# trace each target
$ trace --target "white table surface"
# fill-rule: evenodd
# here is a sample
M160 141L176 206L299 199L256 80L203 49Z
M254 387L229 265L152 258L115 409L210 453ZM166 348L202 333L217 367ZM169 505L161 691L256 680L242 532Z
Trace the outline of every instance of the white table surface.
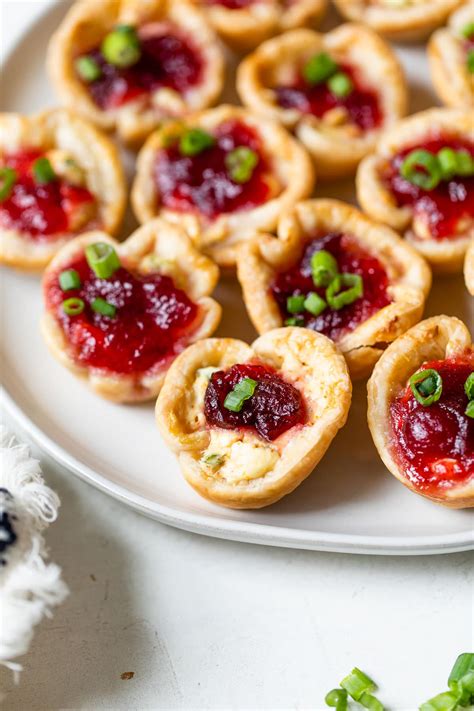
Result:
M45 478L63 499L59 518L46 535L52 558L62 566L71 594L68 600L38 629L30 652L21 660L25 668L19 686L14 685L10 673L0 669L0 687L6 695L5 707L12 711L73 708L88 709L324 709L323 696L356 664L380 682L379 696L392 711L410 711L443 688L456 654L474 649L474 569L472 553L430 557L396 558L342 555L289 550L220 541L175 530L142 517L80 481L34 449L42 462ZM1 0L1 52L5 52L34 12L40 12L44 1ZM121 680L122 672L135 672L131 680Z

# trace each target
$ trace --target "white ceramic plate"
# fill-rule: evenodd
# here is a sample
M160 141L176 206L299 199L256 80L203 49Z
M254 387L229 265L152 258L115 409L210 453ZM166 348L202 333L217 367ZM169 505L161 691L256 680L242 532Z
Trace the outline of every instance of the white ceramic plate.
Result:
M101 400L51 358L40 336L38 324L42 306L39 277L3 269L1 282L2 372L4 405L38 444L70 471L132 507L170 525L213 536L258 543L310 549L381 554L413 554L458 551L474 547L474 512L446 510L410 493L387 472L378 457L367 429L365 384L356 386L350 419L315 472L294 493L268 509L251 512L230 511L203 501L182 479L175 459L162 442L154 424L153 405L119 406ZM5 63L2 110L32 112L55 103L43 66L47 42L67 8L68 3L53 4L19 40ZM237 286L230 279L220 285L217 296L226 312L218 334L251 340L256 336L246 317ZM437 103L428 81L428 72L422 48L412 47L399 51L410 78L413 112ZM469 319L469 301L460 277L438 279L428 304L428 314L445 312ZM317 195L353 198L351 182L317 188Z

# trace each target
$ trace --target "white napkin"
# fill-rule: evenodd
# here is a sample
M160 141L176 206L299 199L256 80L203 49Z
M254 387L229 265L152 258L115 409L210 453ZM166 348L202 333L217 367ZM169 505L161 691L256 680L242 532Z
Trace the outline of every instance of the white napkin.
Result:
M18 443L4 426L0 426L0 663L17 673L23 668L12 660L26 653L32 639L34 627L46 616L50 616L52 608L62 602L68 594L68 588L61 578L61 570L56 564L46 562L47 554L41 532L56 518L60 501L57 495L43 483L39 462L31 457L28 446Z

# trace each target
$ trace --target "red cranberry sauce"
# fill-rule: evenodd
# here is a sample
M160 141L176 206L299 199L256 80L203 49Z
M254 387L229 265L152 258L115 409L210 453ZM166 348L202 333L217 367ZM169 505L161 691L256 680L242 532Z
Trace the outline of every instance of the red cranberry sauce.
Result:
M85 55L94 59L101 69L101 77L87 85L94 102L103 110L116 108L138 97L164 87L173 89L181 95L198 84L202 77L204 62L202 56L189 38L181 36L174 28L170 27L167 33L140 37L141 57L137 63L127 68L120 68L106 62L98 47Z
M291 428L306 421L306 410L302 396L298 389L286 381L271 367L253 363L233 365L228 371L218 371L211 376L205 395L204 410L208 425L229 429L241 428L255 431L265 439L272 441ZM241 412L232 412L224 407L224 402L227 395L243 378L250 378L258 382L251 399L244 401Z
M341 70L350 76L354 86L352 92L345 97L338 97L330 91L326 82L311 85L301 78L291 86L278 86L274 88L279 106L286 109L296 109L302 113L313 115L321 119L329 111L337 107L342 107L346 109L350 122L358 127L363 131L369 131L380 126L383 119L383 114L378 94L364 85L358 77L354 68L346 65L339 65Z
M32 163L44 154L37 150L26 150L17 153L5 155L2 160L3 165L13 168L17 174L17 180L8 198L0 203L0 226L4 229L18 230L38 240L45 239L50 239L70 231L70 217L76 208L86 203L95 202L95 197L85 188L71 185L60 178L46 184L36 184L32 171Z
M219 5L231 10L238 10L243 9L257 2L257 0L203 0L204 5Z
M138 374L154 369L178 351L188 333L195 326L199 312L198 306L189 299L185 292L177 288L170 277L157 274L145 276L134 274L121 266L109 279L98 279L90 268L84 256L79 256L66 269L75 269L80 276L81 286L77 289L62 292L58 279L60 272L51 275L45 285L45 296L47 307L54 314L69 342L77 362L83 365L120 374ZM77 297L85 301L85 309L80 315L70 316L63 311L62 302L72 297ZM94 311L91 307L92 302L100 297L116 307L115 317L108 317Z
M339 310L333 310L328 306L317 318L307 311L297 316L304 319L301 325L324 334L333 340L337 340L352 330L379 310L389 304L391 300L387 293L389 282L386 272L382 264L359 245L353 237L344 234L334 233L312 240L307 246L300 261L290 269L277 275L271 287L271 291L278 304L284 319L294 316L287 311L287 297L295 295L306 295L313 291L325 299L325 288L319 288L314 285L311 270L311 258L313 254L323 249L331 253L337 260L340 272L358 274L363 278L363 296Z
M154 169L154 178L163 206L173 210L183 212L197 212L212 220L220 214L251 209L265 202L269 195L270 189L264 175L268 169L267 162L263 155L260 137L253 128L239 121L230 120L220 125L214 133L215 144L194 156L181 155L178 144L158 151ZM249 180L244 183L236 183L231 178L225 164L226 155L239 146L248 147L258 154L259 160Z
M411 206L415 216L425 219L431 235L434 239L445 239L456 236L457 228L459 221L468 218L474 219L474 176L470 177L455 176L448 181L443 180L432 190L426 191L400 176L400 167L405 157L415 149L423 149L435 154L445 146L457 150L467 150L474 156L474 144L469 142L445 137L434 137L406 148L393 158L384 176L387 185L394 196L398 206Z
M430 362L423 365L423 369L434 368L440 373L443 383L441 398L430 406L424 406L419 403L408 386L392 404L390 410L392 427L396 437L397 456L408 479L421 491L445 489L464 483L474 475L474 420L465 414L468 399L464 390L464 383L474 368L474 356L464 358Z

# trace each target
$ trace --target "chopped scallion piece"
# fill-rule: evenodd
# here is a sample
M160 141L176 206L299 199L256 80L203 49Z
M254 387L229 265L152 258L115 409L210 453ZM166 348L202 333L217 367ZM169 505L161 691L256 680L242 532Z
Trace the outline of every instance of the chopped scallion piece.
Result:
M257 381L251 378L245 377L235 385L232 391L227 394L224 403L224 407L233 412L240 412L243 406L244 402L252 397L257 386Z
M186 131L181 137L179 143L179 149L182 155L187 156L194 156L199 154L205 150L211 147L215 144L215 140L213 136L205 131L198 128L194 128Z
M305 308L304 304L305 304L305 295L293 295L288 297L287 296L286 307L287 311L292 314L297 314L303 312Z
M66 270L60 273L59 277L59 281L62 291L67 291L79 288L81 284L80 278L78 272L73 269L69 269L71 270Z
M359 668L354 668L351 673L342 680L340 684L355 701L359 701L364 693L368 694L376 689L375 683L364 673Z
M384 711L384 707L382 703L374 696L366 692L364 692L360 698L359 701L360 704L371 711Z
M294 317L290 317L285 320L284 323L285 326L296 326L294 327L304 326L304 318L300 316L296 316Z
M474 418L474 400L470 400L466 408L465 413L468 417L473 418Z
M462 176L466 176L468 177L474 175L474 159L470 153L466 150L460 150L456 152L456 174Z
M363 296L363 280L361 276L357 274L344 273L335 277L326 290L326 300L330 307L335 310L339 310L345 306L351 304L359 298ZM344 287L349 287L342 291L340 290Z
M419 711L455 711L458 705L458 696L455 692L449 691L437 695L428 701L421 705Z
M88 264L99 279L109 279L120 267L120 260L114 248L109 244L105 242L96 242L86 247L85 254Z
M32 165L32 169L35 181L40 184L47 184L54 181L57 177L49 160L49 159L43 156L44 157L37 158Z
M419 403L424 406L429 406L436 402L440 399L442 393L443 383L441 376L435 369L425 369L417 372L412 375L409 380L409 384L414 396Z
M313 316L317 317L327 308L327 304L324 299L314 292L310 292L307 296L304 302L304 306L305 310L312 314Z
M464 387L465 392L469 400L473 400L474 398L474 372L472 372L468 377L465 382ZM470 656L474 659L474 653ZM472 668L474 669L474 662ZM460 656L464 656L466 655L462 655Z
M315 85L328 79L337 71L338 67L337 63L326 53L322 52L310 58L304 66L302 72L304 78L308 84Z
M442 178L445 180L449 179L456 174L457 167L458 163L457 156L457 152L453 149L448 147L444 147L437 153L437 157L441 168Z
M83 56L76 59L74 65L77 73L84 82L91 83L102 77L102 72L100 66L94 58L89 56Z
M326 705L334 708L338 711L346 711L348 706L347 698L348 698L347 692L343 689L333 689L326 694L325 701Z
M10 197L12 190L17 180L18 176L16 170L8 166L0 167L0 201L5 201Z
M427 150L421 149L415 149L408 154L400 166L400 173L403 178L427 191L433 190L439 183L442 177L442 170L437 156Z
M463 36L467 39L469 39L474 36L474 22L470 22L468 23L462 27L461 32L462 36Z
M117 27L106 35L101 45L101 52L103 56L108 63L121 68L127 68L137 63L141 56L140 42L136 31L134 27L129 25L122 25Z
M75 297L70 297L72 298L67 299L62 303L62 307L65 313L71 316L78 315L84 311L85 305L83 300L79 298Z
M225 164L230 176L235 183L242 184L248 182L251 178L255 168L259 160L258 154L251 149L245 146L240 146L229 152L225 157Z
M97 297L91 304L92 310L100 314L111 318L115 316L117 308L112 304L111 304L101 297Z
M338 97L343 98L349 95L353 90L354 86L352 81L349 75L344 72L337 72L332 76L328 79L327 85L332 94Z
M224 457L217 453L214 453L204 456L202 460L204 464L214 470L218 468L222 465L224 461Z
M325 287L329 285L337 275L339 271L338 263L332 254L324 249L312 254L311 261L312 278L316 287Z

